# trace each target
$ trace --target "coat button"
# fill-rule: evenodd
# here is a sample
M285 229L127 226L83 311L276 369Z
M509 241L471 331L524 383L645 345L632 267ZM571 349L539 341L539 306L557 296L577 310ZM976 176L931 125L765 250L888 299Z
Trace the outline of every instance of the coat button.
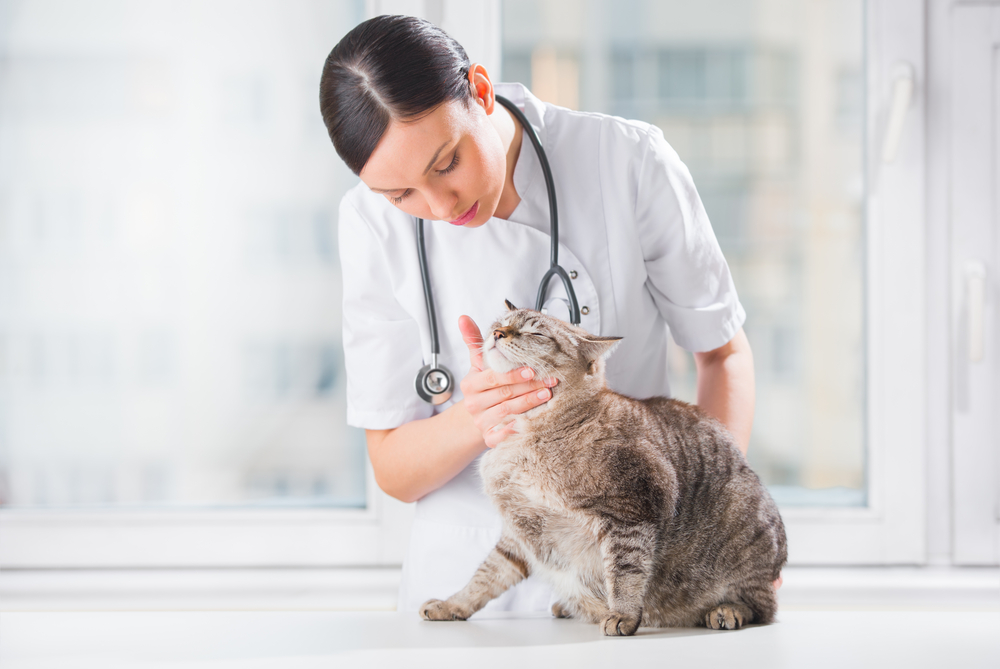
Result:
M588 315L590 311L588 306L584 306L580 308L580 312L584 315Z
M578 275L576 271L575 270L571 270L569 273L570 278L572 279L576 279Z

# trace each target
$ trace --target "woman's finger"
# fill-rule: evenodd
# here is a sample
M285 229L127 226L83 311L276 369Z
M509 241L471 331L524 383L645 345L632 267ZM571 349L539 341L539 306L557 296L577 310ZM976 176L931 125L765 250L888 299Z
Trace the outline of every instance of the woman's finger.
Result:
M509 436L517 432L512 423L508 425L492 430L483 438L488 448L493 448Z
M498 404L482 412L479 424L480 429L487 437L490 429L499 424L508 416L521 414L549 400L553 394L549 388L544 388L535 392L530 392Z
M525 367L501 373L488 368L480 373L469 373L463 385L463 392L482 392L503 386L521 383L535 378L534 370Z
M522 396L528 393L556 385L556 379L535 379L526 382L503 385L479 393L476 399L476 404L486 409L496 405Z
M482 357L482 347L483 341L481 333L478 327L472 318L466 315L462 315L459 319L459 328L465 343L469 349L471 366L476 370L482 371L485 367Z

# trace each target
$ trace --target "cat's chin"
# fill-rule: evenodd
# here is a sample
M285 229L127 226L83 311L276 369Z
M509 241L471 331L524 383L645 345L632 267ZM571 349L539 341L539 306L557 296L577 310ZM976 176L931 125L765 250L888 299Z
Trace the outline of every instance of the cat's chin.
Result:
M520 366L507 359L496 347L489 349L485 354L485 360L490 369L502 373L512 371Z

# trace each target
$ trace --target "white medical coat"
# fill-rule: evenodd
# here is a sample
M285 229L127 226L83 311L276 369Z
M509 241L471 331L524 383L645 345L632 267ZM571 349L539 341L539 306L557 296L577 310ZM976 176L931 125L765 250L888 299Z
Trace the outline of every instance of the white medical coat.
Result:
M693 352L712 350L728 342L742 325L746 315L738 300L730 274L688 170L654 125L599 114L570 111L538 100L519 84L498 84L496 90L521 108L538 134L551 164L558 200L560 265L577 276L572 282L583 312L581 326L592 333L625 337L606 365L610 388L637 397L669 395L666 367L668 326L677 344ZM458 388L450 401L436 408L420 400L414 389L414 374L429 361L430 336L418 262L414 220L361 183L346 194L340 206L339 241L344 278L343 327L347 377L348 424L367 429L386 429L429 417L462 398ZM539 281L549 266L550 245L548 199L540 164L528 137L524 137L512 180L522 200L508 220L493 218L479 228L467 229L432 220L425 223L427 257L438 322L442 361L460 381L470 369L469 354L456 324L460 314L470 315L484 332L503 311L505 298L519 307L533 307ZM476 461L445 485L417 502L416 517L400 590L399 610L414 610L429 598L445 599L465 585L499 538L500 517L482 490ZM489 604L488 609L547 610L552 602L550 590L531 577ZM566 295L557 277L550 285L550 296Z

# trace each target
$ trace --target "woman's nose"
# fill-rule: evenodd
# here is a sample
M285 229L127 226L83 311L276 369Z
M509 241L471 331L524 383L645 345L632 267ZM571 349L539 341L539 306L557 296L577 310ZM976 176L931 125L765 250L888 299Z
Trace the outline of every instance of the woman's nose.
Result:
M429 191L424 195L431 212L436 220L450 221L460 214L456 214L454 210L458 200L457 195L452 192L445 191L441 192Z

